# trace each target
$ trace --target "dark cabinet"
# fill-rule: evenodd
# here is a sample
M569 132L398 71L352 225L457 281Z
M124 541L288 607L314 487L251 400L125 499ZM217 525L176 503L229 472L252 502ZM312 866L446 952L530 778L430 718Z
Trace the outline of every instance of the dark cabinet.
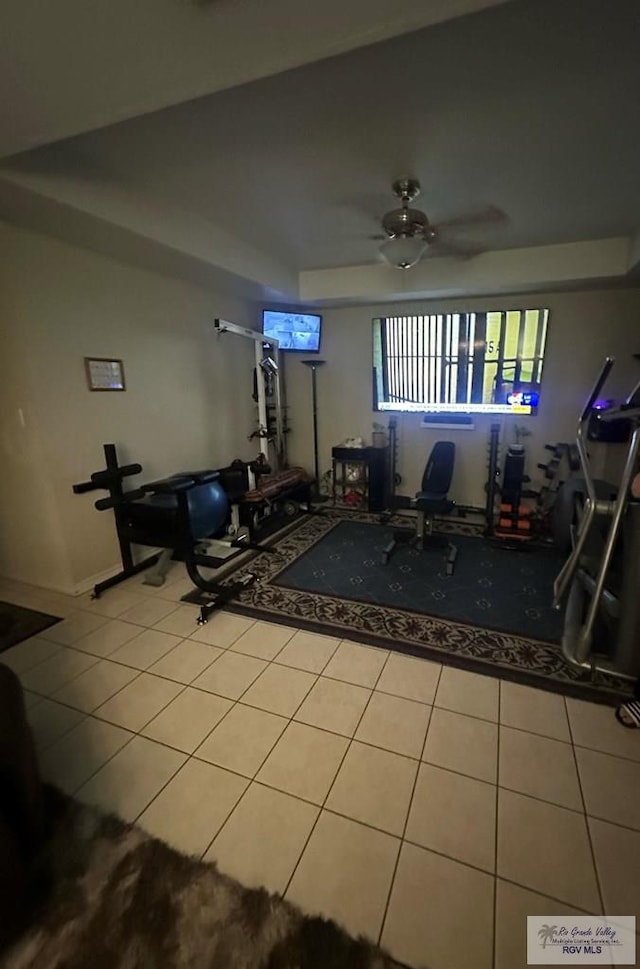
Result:
M332 493L334 504L338 502L373 512L383 512L387 505L387 499L389 472L389 447L376 448L372 447L354 448L337 446L332 448L333 482ZM359 497L357 502L350 499L351 494Z

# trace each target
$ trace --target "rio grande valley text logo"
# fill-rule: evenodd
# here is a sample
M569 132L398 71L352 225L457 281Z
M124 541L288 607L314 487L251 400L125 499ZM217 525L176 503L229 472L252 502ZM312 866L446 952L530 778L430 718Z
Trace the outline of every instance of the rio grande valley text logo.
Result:
M579 953L585 955L600 954L603 950L603 945L613 946L622 944L617 931L610 926L595 926L595 941L592 940L594 934L590 928L582 929L576 926L571 930L564 926L551 925L545 924L538 931L538 936L544 949L548 943L560 946L563 954Z
M529 965L635 965L635 917L620 916L594 917L589 916L569 917L555 917L527 916L527 961Z

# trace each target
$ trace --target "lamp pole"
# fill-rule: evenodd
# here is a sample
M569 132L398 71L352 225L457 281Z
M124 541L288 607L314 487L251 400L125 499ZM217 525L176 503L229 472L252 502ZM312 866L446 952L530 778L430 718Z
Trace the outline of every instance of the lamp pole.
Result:
M314 501L321 501L326 500L326 496L320 494L319 487L320 478L319 469L318 444L317 421L317 368L327 362L320 359L313 358L300 361L310 369L312 381L312 403L313 425L313 439L314 461L315 489Z

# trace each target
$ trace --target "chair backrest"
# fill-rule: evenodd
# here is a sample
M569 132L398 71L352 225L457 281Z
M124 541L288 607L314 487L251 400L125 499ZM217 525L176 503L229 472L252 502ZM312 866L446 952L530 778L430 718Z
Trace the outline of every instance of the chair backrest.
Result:
M438 441L433 447L423 475L421 491L444 496L448 494L453 474L455 458L455 443L448 441Z

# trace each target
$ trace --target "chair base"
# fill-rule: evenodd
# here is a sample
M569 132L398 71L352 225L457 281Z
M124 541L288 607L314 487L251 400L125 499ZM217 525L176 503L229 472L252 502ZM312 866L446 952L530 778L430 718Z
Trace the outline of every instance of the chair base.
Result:
M458 550L457 546L440 536L409 533L405 531L397 531L390 542L384 548L382 552L382 564L387 565L399 544L412 544L421 551L426 551L430 549L446 549L445 568L446 574L451 577L454 573Z

